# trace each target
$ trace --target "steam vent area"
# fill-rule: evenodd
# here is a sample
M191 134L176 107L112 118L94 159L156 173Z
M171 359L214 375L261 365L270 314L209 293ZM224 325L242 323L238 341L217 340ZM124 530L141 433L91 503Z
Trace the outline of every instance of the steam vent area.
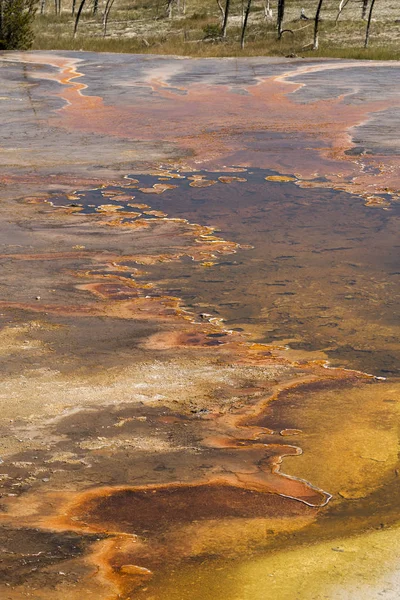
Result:
M0 598L8 600L399 600L400 596L399 330L400 70L399 62L277 58L207 59L55 51L0 54Z

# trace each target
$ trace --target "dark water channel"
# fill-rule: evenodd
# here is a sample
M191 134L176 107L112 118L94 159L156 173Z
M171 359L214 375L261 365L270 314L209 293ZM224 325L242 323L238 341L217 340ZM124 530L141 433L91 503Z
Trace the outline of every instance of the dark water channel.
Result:
M388 377L398 374L397 323L400 267L399 262L398 205L382 208L366 207L362 198L331 190L301 188L301 182L265 180L272 172L253 169L247 172L229 173L199 173L209 180L217 180L217 184L199 188L190 186L189 174L183 179L172 179L167 182L177 186L158 195L132 190L136 203L147 203L152 209L164 211L170 217L186 218L191 222L215 227L219 237L253 247L218 259L206 267L189 259L149 268L149 278L157 281L170 293L180 297L195 312L206 312L223 318L229 328L243 330L255 340L270 343L284 343L295 349L324 352L332 363ZM97 190L85 194L79 202L84 207L83 212L94 212L100 204L122 204L105 197ZM160 180L157 176L139 176L139 187L149 188ZM217 177L224 176L244 177L247 181L223 183ZM139 210L125 206L122 210Z

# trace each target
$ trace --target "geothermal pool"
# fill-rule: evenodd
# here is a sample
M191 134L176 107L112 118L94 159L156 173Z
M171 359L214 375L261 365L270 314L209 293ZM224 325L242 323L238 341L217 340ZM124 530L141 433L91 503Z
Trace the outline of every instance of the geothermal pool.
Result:
M398 451L399 145L392 133L399 120L400 71L396 63L290 59L196 59L57 52L51 53L0 53L1 110L0 185L1 235L0 266L1 446L0 451L2 582L5 598L76 599L81 597L210 600L365 598L398 597Z

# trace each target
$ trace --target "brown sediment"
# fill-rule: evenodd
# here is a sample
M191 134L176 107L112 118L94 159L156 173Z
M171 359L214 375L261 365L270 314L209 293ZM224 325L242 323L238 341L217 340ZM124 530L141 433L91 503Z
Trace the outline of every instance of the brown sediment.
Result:
M135 220L125 220L123 216L117 218L113 218L102 222L102 225L110 227L120 227L134 229L148 229L151 227L151 223L147 220L139 218Z
M195 179L189 184L191 187L195 187L200 188L209 187L217 183L217 181L215 180L199 179Z
M69 305L49 305L37 302L35 303L24 303L9 301L0 301L0 308L5 309L14 309L27 311L37 313L52 314L76 316L87 316L104 315L107 313L102 309L98 309L95 305L91 306L75 306L73 307Z
M127 205L133 208L144 209L148 209L151 207L147 204L139 203L130 203Z
M124 207L121 205L109 205L105 204L97 207L96 210L100 212L114 212L118 211ZM140 213L133 213L132 218L136 217L134 216L139 216ZM124 214L128 214L130 213L126 213Z
M159 170L157 171L150 171L149 175L152 175L156 177L163 177L167 179L167 180L172 179L183 179L186 177L185 176L179 173L168 171L170 170Z
M12 254L0 254L0 260L2 259L22 261L38 261L74 259L98 257L99 253L95 253L92 251L77 251L73 252L55 252L41 253L29 254L16 252ZM110 260L120 258L117 256L108 254L107 251L100 253L102 259L110 257Z
M377 195L377 196L366 195L365 197L366 201L366 206L386 207L390 206L390 202L384 198L381 197Z
M295 429L284 429L280 431L280 435L285 437L290 436L296 436L301 434L302 432L301 430Z
M151 194L161 194L166 191L177 187L176 185L155 183L152 188L139 188L139 189L142 193Z
M212 347L232 342L235 336L222 333L213 325L209 331L202 331L198 328L191 331L186 330L182 332L173 331L169 332L161 332L154 334L145 340L142 345L147 349L160 350L165 350L175 348L206 347ZM219 338L210 337L217 334ZM205 322L203 329L207 325Z
M247 179L242 177L228 176L221 176L217 179L221 182L224 183L242 182L246 182L248 180Z
M104 196L106 197L110 197L114 200L118 202L128 202L134 199L135 197L134 195L116 194L109 196L108 195L103 193Z
M245 485L217 481L206 484L180 484L139 488L107 489L84 493L66 514L63 525L59 522L53 523L56 529L60 527L81 528L88 532L101 532L107 529L112 537L105 545L107 549L106 553L102 544L102 553L92 557L121 592L126 593L142 585L142 575L151 576L161 568L170 567L189 557L211 551L217 522L220 528L231 527L231 541L233 545L230 550L226 547L227 553L236 556L235 543L239 546L240 535L248 533L250 521L257 522L261 530L273 524L279 528L279 520L290 520L292 528L302 528L315 517L315 509L275 494L246 489ZM214 537L214 547L218 546L218 537Z
M167 213L163 212L164 211L152 210L145 210L144 209L143 214L151 216L160 217L167 217Z
M268 176L264 178L268 181L286 182L295 181L296 181L296 178L288 176L278 175L274 175L272 176Z
M46 204L52 206L52 203L48 196L44 196L40 198L29 198L26 200L26 204L39 204L37 205ZM61 208L67 208L67 206L63 207Z
M91 284L85 286L76 286L81 289L89 291L106 301L101 304L94 303L90 305L80 306L61 305L38 303L24 303L0 301L0 308L4 309L19 310L50 315L101 317L109 317L123 319L169 321L173 315L186 318L186 312L182 307L179 299L168 296L153 298L136 297L132 288L121 289L121 287ZM112 303L118 299L117 305Z
M286 495L277 493L273 490L274 485L271 477L271 491L266 484L262 490L259 482L255 479L253 488L250 475L241 474L243 481L227 474L205 482L177 483L141 486L106 487L84 492L63 507L63 516L54 518L54 527L97 533L107 531L110 535L121 534L141 536L151 539L159 537L161 532L173 531L176 526L221 518L230 518L285 517L306 514L315 514L315 506L306 502L296 502ZM279 445L275 450L290 455L295 455L297 450L292 447ZM321 500L321 496L314 490L312 496L309 491L305 498ZM273 456L274 449L270 446L269 453ZM171 560L176 561L178 557L174 556ZM252 507L252 497L255 503Z

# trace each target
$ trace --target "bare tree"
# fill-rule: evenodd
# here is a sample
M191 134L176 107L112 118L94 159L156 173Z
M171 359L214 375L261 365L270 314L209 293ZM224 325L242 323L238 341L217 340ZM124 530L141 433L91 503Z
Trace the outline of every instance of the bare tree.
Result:
M222 5L220 0L216 0L217 2L218 8L221 14L221 22L223 23L225 18L225 14L224 7Z
M249 13L250 13L251 3L252 0L248 0L245 12L242 29L241 38L241 49L245 48L244 47L245 33L247 25Z
M46 0L41 0L40 5L40 14L43 15L45 11L45 8Z
M336 25L342 12L344 10L351 0L341 0L340 4L339 5L338 12L335 21ZM361 3L362 8L362 12L361 16L364 21L366 19L369 0L360 0L362 4Z
M172 19L173 13L172 8L173 10L173 6L176 2L176 0L167 0L166 5L166 14L167 14L169 19Z
M61 14L61 0L54 0L55 10L55 15L58 16Z
M335 25L336 25L342 12L344 9L348 4L350 0L341 0L341 1L339 5L338 12L335 21Z
M82 11L86 2L86 0L81 0L78 11L76 16L73 34L74 39L75 38L77 31L80 18Z
M103 25L103 27L106 19L107 12L108 14L109 5L111 1L112 0L106 0L106 3L104 9L102 21Z
M319 28L320 14L323 2L323 0L319 0L315 17L314 26L314 33L313 50L317 50L319 46Z
M278 39L281 39L283 31L282 28L284 15L285 7L285 0L278 0L277 11L277 23Z
M75 15L76 5L76 0L72 0L72 6L71 15L73 16Z
M112 6L113 6L114 2L114 0L107 0L106 5L103 16L103 36L105 37L107 33L107 29L108 21Z
M98 12L99 0L94 0L93 5L93 14L94 16L97 15Z
M265 0L264 5L264 19L267 20L271 20L273 17L272 10L270 6L270 0Z
M230 0L226 0L225 4L224 13L224 18L222 28L222 33L221 31L222 38L226 38L226 34L228 21L230 5Z
M364 44L364 48L366 48L368 47L369 37L370 28L373 10L375 2L375 0L371 0L370 8L369 12L367 25L366 30L365 40Z

